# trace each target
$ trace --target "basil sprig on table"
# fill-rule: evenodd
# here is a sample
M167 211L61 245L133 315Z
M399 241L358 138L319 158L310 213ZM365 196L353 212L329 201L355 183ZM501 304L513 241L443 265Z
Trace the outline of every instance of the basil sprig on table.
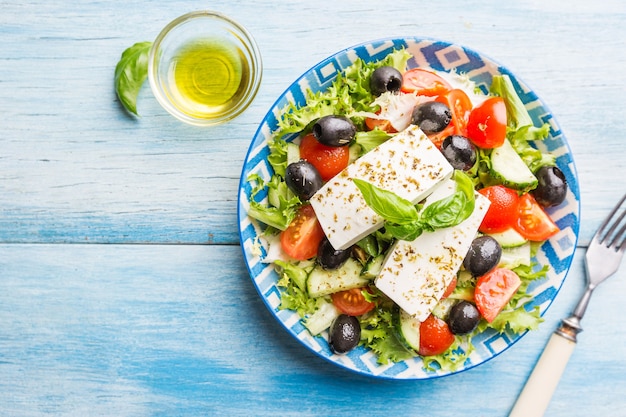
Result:
M133 114L138 115L136 104L137 99L140 89L148 75L148 55L152 42L147 41L145 42L139 42L128 48L123 52L120 60L116 66L114 82L117 95L124 107Z
M366 203L379 215L385 219L385 230L397 239L411 241L415 239L423 233L458 225L470 216L474 209L475 204L473 183L466 173L457 170L454 174L454 179L456 183L456 191L448 197L436 201L422 209L418 206L392 192L380 188L360 179L353 180L363 195Z

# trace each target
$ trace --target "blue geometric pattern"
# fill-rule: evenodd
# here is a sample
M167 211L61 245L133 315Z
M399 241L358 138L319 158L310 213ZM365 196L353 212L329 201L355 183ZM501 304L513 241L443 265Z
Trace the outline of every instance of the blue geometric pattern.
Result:
M413 56L408 67L420 67L467 74L486 93L493 76L504 73L510 76L517 91L537 126L547 123L551 126L550 137L537 145L540 149L549 151L556 155L559 168L564 172L570 187L564 203L547 211L562 230L542 246L536 255L538 263L551 265L547 278L531 287L536 303L543 315L556 296L564 281L572 261L578 237L580 212L577 174L568 144L552 114L531 89L504 67L484 56L465 47L431 39L414 38L376 40L346 49L322 61L295 81L279 98L267 114L252 140L242 171L238 204L238 216L242 251L252 280L265 304L287 331L309 349L321 357L345 368L362 374L391 379L425 379L447 375L449 372L425 370L420 357L394 364L380 365L372 352L360 347L345 355L333 355L328 346L326 332L316 337L311 336L303 326L295 312L278 309L281 294L276 286L277 276L271 264L263 263L265 250L258 238L263 226L247 216L251 187L246 180L253 172L268 180L273 172L267 160L268 150L267 144L276 128L281 109L290 102L303 104L307 88L315 92L328 88L338 72L350 65L358 58L368 62L382 59L394 49L406 47ZM502 334L487 330L473 339L475 350L461 370L471 368L485 362L510 347L524 335Z

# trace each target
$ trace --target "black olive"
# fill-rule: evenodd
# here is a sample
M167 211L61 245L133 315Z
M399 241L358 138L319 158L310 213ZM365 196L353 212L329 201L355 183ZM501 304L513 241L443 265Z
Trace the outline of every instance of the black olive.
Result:
M467 301L463 300L452 307L449 313L447 321L448 326L451 332L456 335L463 335L472 332L478 324L480 320L480 313L475 305Z
M314 135L319 142L327 146L338 147L348 145L355 138L356 132L356 127L352 121L348 118L343 116L328 115L317 120L314 124L312 129Z
M425 134L437 133L443 131L449 124L452 118L452 114L449 107L443 103L435 101L430 101L418 105L414 108L412 116L412 123L418 126Z
M567 181L562 171L557 166L542 166L535 174L538 181L538 185L531 193L539 204L544 207L549 207L558 205L564 201L567 191Z
M339 250L334 248L328 239L324 238L320 243L318 247L317 258L317 263L323 268L329 270L337 269L345 263L351 254L351 249Z
M463 266L475 277L482 276L499 264L502 253L502 249L499 243L491 236L481 236L474 239L463 262Z
M287 166L285 174L285 182L290 189L303 201L309 200L321 187L323 185L323 181L317 169L309 162L305 160L301 160Z
M370 80L370 88L373 95L378 96L388 91L394 93L400 91L402 84L402 74L396 68L389 66L383 66L376 69L372 74Z
M441 146L441 152L452 166L456 169L460 170L467 171L475 165L477 158L477 151L475 145L466 137L459 135L453 135L445 138Z
M329 337L329 345L332 351L339 354L345 353L357 346L360 340L361 330L359 321L356 317L343 314L340 314L334 321L330 328Z

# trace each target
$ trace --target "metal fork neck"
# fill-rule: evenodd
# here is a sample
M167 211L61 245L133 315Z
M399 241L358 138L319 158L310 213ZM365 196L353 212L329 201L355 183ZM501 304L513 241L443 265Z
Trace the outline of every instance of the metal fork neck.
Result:
M577 334L582 331L582 327L580 323L589 303L592 293L596 286L591 284L588 284L574 311L570 317L563 320L560 327L554 332L576 343L577 341Z
M591 297L592 293L596 286L589 283L586 288L584 293L580 299L575 309L574 308L573 316L578 318L579 320L583 318Z

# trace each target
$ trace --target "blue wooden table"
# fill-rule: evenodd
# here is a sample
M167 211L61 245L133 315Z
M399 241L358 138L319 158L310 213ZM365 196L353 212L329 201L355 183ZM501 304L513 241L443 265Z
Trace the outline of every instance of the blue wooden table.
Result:
M70 415L74 416L301 415L507 416L551 332L571 310L584 289L584 250L598 224L626 189L626 105L626 4L620 0L513 1L367 2L350 0L333 2L217 1L202 4L194 1L38 1L3 2L0 17L0 416ZM534 89L549 106L571 145L579 176L582 207L581 234L570 274L541 326L503 354L467 372L430 381L384 381L352 374L313 355L285 332L263 304L247 274L238 242L236 204L240 171L251 138L269 107L296 77L329 54L366 40L407 35L437 38L469 46L504 64ZM137 41L153 40L163 26L178 15L206 6L233 17L249 29L260 46L265 69L259 94L245 114L227 124L207 129L181 124L159 107L146 84L139 94L139 119L126 115L113 90L113 70L123 50ZM624 327L626 267L597 290L582 324L585 329L546 414L550 416L626 416L626 331Z

